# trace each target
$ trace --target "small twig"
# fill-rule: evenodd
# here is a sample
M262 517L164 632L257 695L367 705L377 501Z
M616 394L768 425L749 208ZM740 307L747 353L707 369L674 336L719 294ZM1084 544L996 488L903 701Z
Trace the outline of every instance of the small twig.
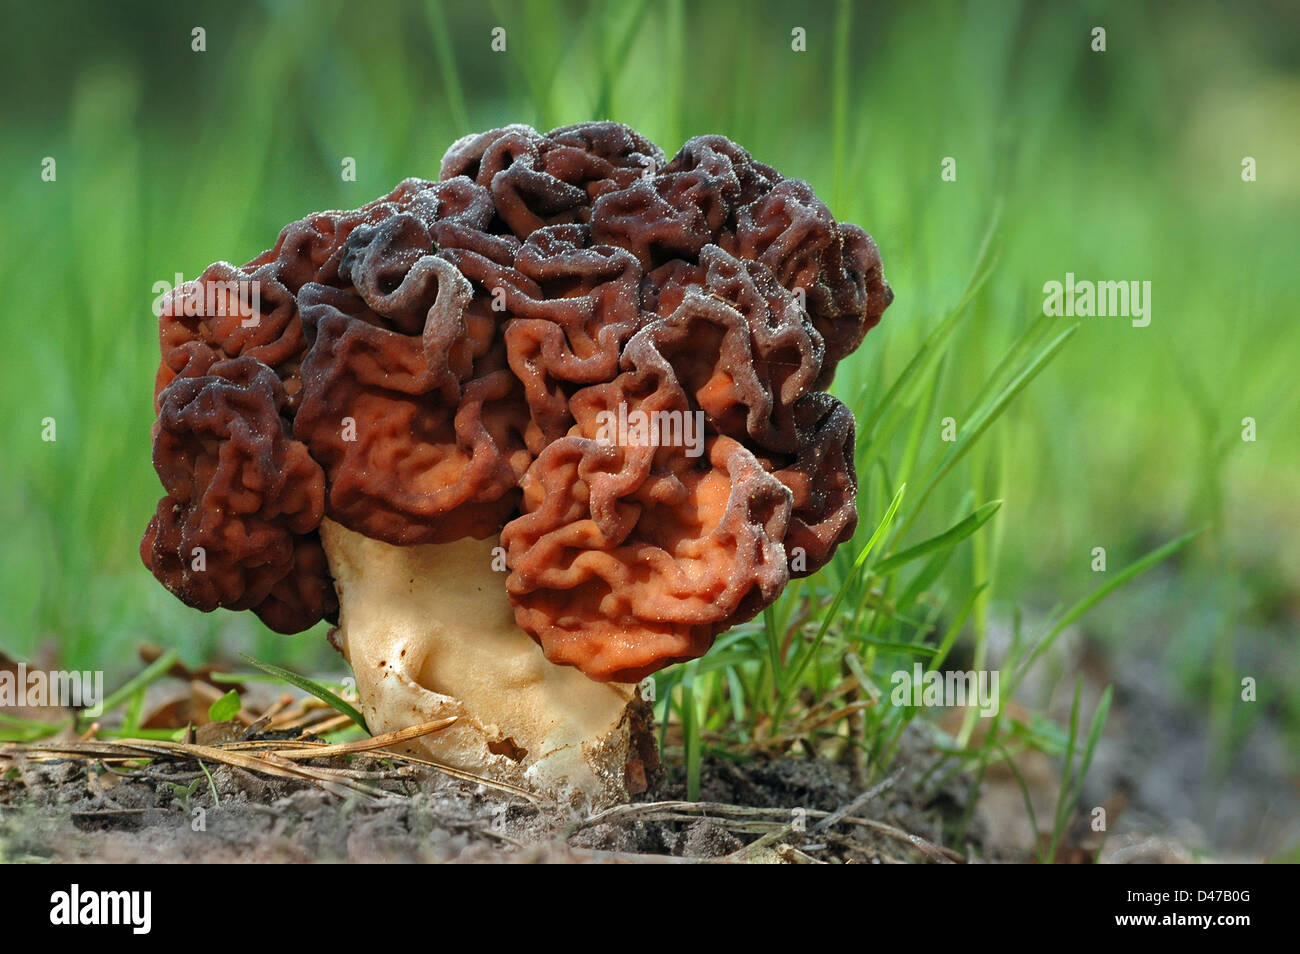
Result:
M775 843L791 834L798 834L786 820L794 815L791 808L757 808L712 802L662 801L616 806L575 823L566 833L566 838L587 827L598 824L636 822L689 822L703 817L730 831L745 834L763 833L759 839L733 854L738 857L747 850L749 854ZM957 852L886 823L850 814L896 783L901 773L896 773L834 813L811 809L805 810L805 818L818 820L808 832L865 853L880 855L879 851L863 845L846 836L833 833L830 829L838 823L865 827L909 845L928 857L946 862L964 863L966 859ZM804 846L803 853L815 849L811 846Z
M893 786L901 776L903 771L900 767L895 773L860 795L852 801L833 812L824 818L814 826L813 831L824 831L830 828L847 816L857 811L875 797Z
M403 753L384 752L374 753L378 757L404 761L430 767L453 778L464 781L482 785L489 788L524 799L535 806L541 804L541 799L533 793L510 784L474 774L436 761L421 758Z
M788 844L781 844L775 849L778 856L789 863L800 864L828 864L828 862L813 857L793 846Z
M729 861L735 863L744 862L763 849L773 846L777 842L793 833L795 829L792 824L788 824L765 835L724 857Z
M316 723L312 723L310 727L312 734L321 735L349 727L355 725L355 721L349 716L345 714L339 714L333 717L328 718Z
M279 714L290 705L293 705L294 697L291 693L285 692L279 696L277 700L267 707L261 714L258 721L266 720L268 722Z
M282 758L290 760L303 760L348 755L378 750L443 730L457 721L457 716L450 717L347 743L331 744L307 741L275 742L273 752Z
M949 863L966 863L967 859L956 851L929 841L920 836L876 820L850 816L843 819L846 823L866 827L913 846L928 856Z
M179 769L174 772L162 772L152 771L146 768L118 769L106 761L102 763L105 770L112 775L125 779L148 778L155 780L174 784L178 784L184 781L191 781L204 773L197 771L187 771Z

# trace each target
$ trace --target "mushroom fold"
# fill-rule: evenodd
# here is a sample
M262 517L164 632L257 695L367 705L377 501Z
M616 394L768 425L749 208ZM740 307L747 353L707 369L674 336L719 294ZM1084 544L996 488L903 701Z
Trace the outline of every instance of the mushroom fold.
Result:
M853 415L828 390L837 365L857 348L892 300L875 243L860 227L838 223L806 182L785 177L721 135L693 138L672 158L627 126L597 121L541 133L520 124L466 137L447 150L439 181L412 179L358 210L318 212L286 227L273 247L242 267L218 262L162 302L153 459L165 492L140 546L144 563L173 594L198 609L252 609L274 630L293 633L339 614L335 580L320 539L322 522L397 548L499 538L503 587L516 623L550 659L602 682L629 682L706 652L718 634L770 606L789 581L823 567L856 528Z

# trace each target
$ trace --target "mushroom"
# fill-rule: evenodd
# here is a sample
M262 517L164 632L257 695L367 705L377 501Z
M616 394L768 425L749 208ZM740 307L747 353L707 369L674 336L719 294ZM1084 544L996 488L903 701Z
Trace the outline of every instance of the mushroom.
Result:
M627 126L601 121L546 133L515 125L459 140L445 155L439 182L411 179L357 211L316 213L285 228L275 246L244 266L217 264L167 298L161 315L153 460L166 491L141 545L143 561L170 591L197 609L253 609L272 630L297 633L323 618L338 624L330 637L354 668L361 709L374 732L456 715L450 728L404 745L439 762L584 807L642 791L657 765L648 709L635 685L664 666L704 655L718 634L771 605L791 578L815 572L856 529L853 414L825 388L892 299L874 242L858 227L837 223L805 182L786 179L722 136L692 138L672 160Z

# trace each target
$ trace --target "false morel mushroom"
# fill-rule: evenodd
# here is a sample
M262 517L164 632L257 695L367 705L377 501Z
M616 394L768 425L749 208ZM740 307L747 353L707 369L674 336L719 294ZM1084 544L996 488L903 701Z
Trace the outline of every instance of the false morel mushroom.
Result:
M439 182L407 179L390 194L354 211L316 213L285 228L274 247L241 267L218 262L162 302L153 461L166 491L140 545L144 564L179 599L199 609L251 609L272 629L291 634L326 618L355 673L362 712L375 733L454 715L452 727L409 744L445 764L583 805L641 789L655 752L636 683L665 665L702 656L718 634L771 605L791 578L815 572L856 529L853 414L825 388L892 299L874 242L861 228L837 222L804 181L786 179L722 136L692 138L672 160L629 127L601 121L540 133L520 125L460 139L445 155Z

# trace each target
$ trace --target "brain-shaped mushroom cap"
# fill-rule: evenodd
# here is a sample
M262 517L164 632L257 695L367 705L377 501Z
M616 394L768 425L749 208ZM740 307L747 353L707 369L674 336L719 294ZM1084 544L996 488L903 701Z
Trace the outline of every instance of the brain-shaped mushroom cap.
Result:
M390 544L412 545L500 535L516 619L553 662L576 666L596 680L634 681L670 663L702 656L717 634L775 601L790 578L820 569L856 528L853 416L827 389L837 364L857 347L892 299L874 241L858 227L837 222L805 182L785 178L722 136L692 138L672 160L626 125L605 122L563 127L545 135L513 125L460 140L446 153L439 182L410 179L360 210L314 214L285 228L275 246L244 266L217 263L163 301L153 460L166 490L140 548L145 563L173 594L199 609L250 608L278 632L297 632L336 612L337 604L317 529L323 517Z

